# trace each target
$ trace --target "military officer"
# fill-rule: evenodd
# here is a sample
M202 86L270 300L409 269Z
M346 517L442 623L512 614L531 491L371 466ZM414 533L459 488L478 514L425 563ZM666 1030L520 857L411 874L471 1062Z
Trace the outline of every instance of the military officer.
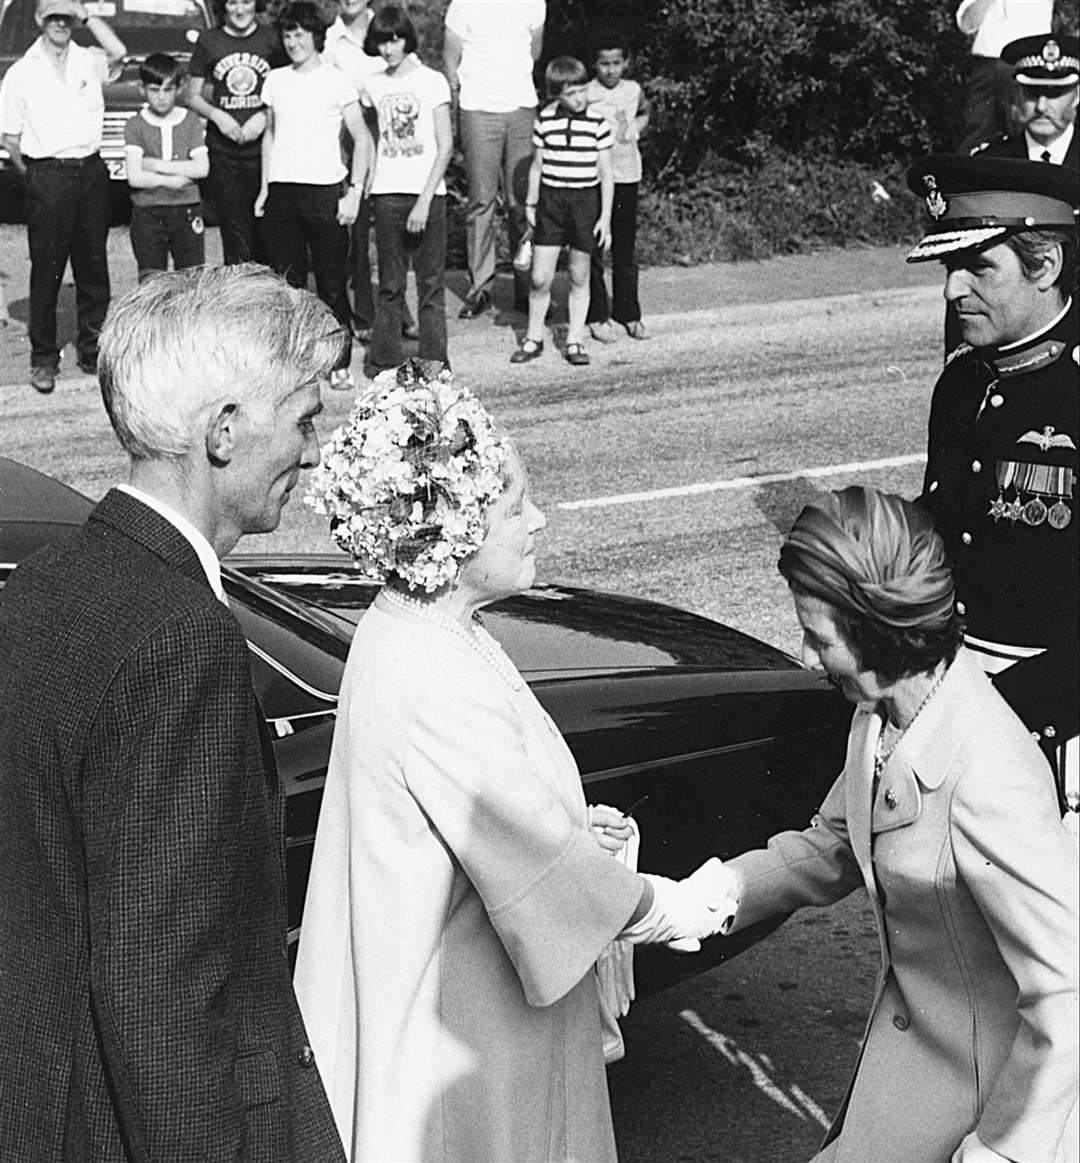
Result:
M931 511L953 561L958 611L967 621L967 640L1018 714L1039 737L1053 762L1063 797L1076 799L1076 737L1080 724L1078 597L1080 593L1080 516L1077 511L1080 428L1078 320L1073 294L1077 271L1077 181L1070 168L976 154L970 157L941 155L924 158L908 171L909 188L925 198L934 223L907 261L940 260L946 268L945 299L956 307L964 342L952 353L934 391L929 422L928 460L921 502Z
M1080 164L1075 124L1080 94L1080 38L1073 36L1042 36L1022 37L1007 44L1001 54L1002 60L1011 66L1016 87L1016 104L1023 129L1013 135L982 143L971 152L985 152L988 156L1009 157L1076 167Z

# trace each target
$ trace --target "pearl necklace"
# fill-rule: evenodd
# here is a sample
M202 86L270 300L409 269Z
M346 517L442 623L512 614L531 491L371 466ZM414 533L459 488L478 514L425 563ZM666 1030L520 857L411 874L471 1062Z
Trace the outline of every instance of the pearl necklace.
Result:
M391 606L450 632L463 641L492 667L500 677L515 691L522 689L524 680L497 642L484 628L478 613L472 615L468 628L458 620L443 613L428 603L385 587L380 592L383 599Z
M926 695L905 727L901 729L888 751L884 751L883 741L886 731L890 725L887 718L875 743L874 771L874 778L879 778L884 767L898 746L919 715L929 702L941 685L948 672L947 664Z

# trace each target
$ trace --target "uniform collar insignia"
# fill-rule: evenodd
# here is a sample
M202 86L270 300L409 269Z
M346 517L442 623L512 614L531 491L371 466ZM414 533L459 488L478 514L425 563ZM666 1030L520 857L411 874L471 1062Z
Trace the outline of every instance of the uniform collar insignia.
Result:
M929 212L936 222L947 212L948 202L938 187L935 175L927 174L922 177L927 192L925 199Z
M1041 433L1030 430L1018 438L1017 443L1032 443L1037 445L1043 453L1047 452L1052 448L1063 448L1075 450L1076 446L1070 437L1063 433L1057 433L1053 426L1045 426Z
M1055 362L1067 349L1067 345L1056 339L1043 339L1041 342L1021 350L1011 350L1006 353L987 354L987 358L998 377L1009 377L1034 371Z

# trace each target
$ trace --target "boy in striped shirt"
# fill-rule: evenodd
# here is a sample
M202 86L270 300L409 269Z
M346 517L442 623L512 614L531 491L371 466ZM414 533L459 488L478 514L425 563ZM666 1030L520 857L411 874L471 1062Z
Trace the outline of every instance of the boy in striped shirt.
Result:
M569 246L570 291L568 303L569 321L565 357L575 367L590 363L584 344L589 296L589 279L592 251L609 246L614 184L611 165L612 134L606 119L588 112L588 75L584 65L572 56L558 56L544 70L548 95L556 99L539 113L533 128L534 157L529 171L526 216L534 235L527 335L518 351L510 358L512 363L526 363L543 353L544 324L559 252L564 244Z

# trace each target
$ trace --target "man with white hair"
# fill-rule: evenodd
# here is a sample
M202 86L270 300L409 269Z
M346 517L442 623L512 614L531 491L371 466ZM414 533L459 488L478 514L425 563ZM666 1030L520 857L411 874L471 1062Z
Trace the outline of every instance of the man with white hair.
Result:
M5 75L0 91L0 132L13 164L26 183L26 213L31 265L30 296L31 385L41 393L52 393L61 356L57 342L56 307L62 277L69 258L76 286L78 330L76 342L79 370L91 375L96 372L98 334L108 309L110 293L106 246L112 208L107 169L99 154L104 116L103 82L114 74L127 50L102 17L89 13L81 0L38 0L35 16L41 35ZM98 46L86 49L72 40L75 24L85 24Z
M75 536L24 559L0 594L0 796L5 806L0 931L6 962L0 978L0 1153L10 1159L178 1160L251 1159L266 1163L340 1163L344 1157L289 979L284 920L283 791L251 682L247 643L226 601L219 561L244 533L274 530L302 469L316 465L320 384L333 370L347 338L326 306L260 266L236 265L158 275L115 302L101 334L100 379L109 420L130 458L129 482L110 490Z

